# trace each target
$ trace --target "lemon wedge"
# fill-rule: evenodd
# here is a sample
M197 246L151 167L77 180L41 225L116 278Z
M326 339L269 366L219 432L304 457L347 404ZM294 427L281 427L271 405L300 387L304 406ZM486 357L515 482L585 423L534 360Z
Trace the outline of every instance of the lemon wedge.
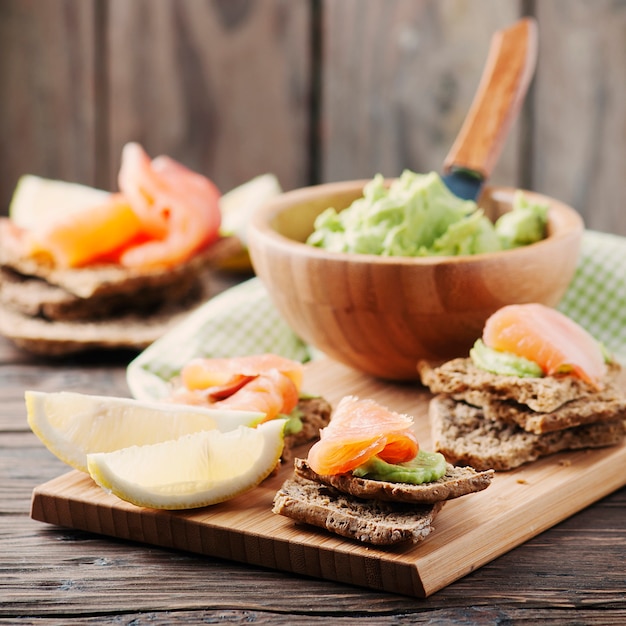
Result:
M223 236L236 236L245 244L247 240L246 235L247 226L253 213L266 201L282 193L282 189L276 176L272 174L266 173L255 177L223 194L220 199L220 208L222 215L220 231Z
M56 218L60 215L64 216L76 211L87 209L104 201L110 194L108 192L80 184L44 178L30 174L21 176L15 188L9 207L9 216L14 223L25 228L31 228Z
M260 484L276 467L284 446L283 430L286 420L272 420L253 428L242 426L231 432L205 431L184 436L174 440L145 446L135 446L108 453L87 454L89 472L96 483L118 497L137 506L167 510L197 508L225 501L250 490Z
M25 391L25 397L28 423L31 429L52 453L73 468L87 472L87 454L97 452L109 452L134 445L152 444L177 438L183 435L208 430L225 431L234 430L241 425L254 426L265 416L261 412L220 410L162 402L148 402L131 399L91 395L65 391L48 393L35 391Z
M234 271L248 271L252 268L247 248L247 227L254 212L266 201L282 193L282 189L276 175L267 173L255 177L234 188L221 196L220 201L220 208L222 219L219 233L224 237L234 237L239 241L240 247L233 250L231 254L217 260L217 265L222 269Z

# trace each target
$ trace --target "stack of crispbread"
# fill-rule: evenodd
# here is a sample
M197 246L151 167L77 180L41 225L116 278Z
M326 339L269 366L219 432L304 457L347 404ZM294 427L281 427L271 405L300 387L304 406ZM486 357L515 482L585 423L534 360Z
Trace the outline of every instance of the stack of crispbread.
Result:
M121 348L144 349L209 296L208 269L212 260L220 253L219 246L213 246L176 267L135 270L111 264L68 269L58 269L32 258L18 256L11 247L0 245L0 332L19 346L31 352L46 355L64 355L92 348Z
M430 404L430 416L434 447L452 463L458 465L469 465L477 469L509 470L558 451L608 446L620 443L625 436L626 399L617 382L622 369L617 362L611 362L601 390L596 389L579 378L568 375L537 377L520 377L490 373L476 366L470 358L460 358L438 365L423 361L417 366L422 381L435 395Z

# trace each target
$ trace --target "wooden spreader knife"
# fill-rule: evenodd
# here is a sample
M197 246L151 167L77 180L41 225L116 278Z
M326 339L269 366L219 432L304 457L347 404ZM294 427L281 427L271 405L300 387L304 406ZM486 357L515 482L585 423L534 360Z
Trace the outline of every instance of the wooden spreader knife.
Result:
M509 132L522 106L526 93L535 71L538 47L537 25L535 19L526 16L510 27L496 32L492 38L486 64L475 96L461 129L444 162L444 183L458 196L464 199L477 200L485 181L491 174L501 153Z

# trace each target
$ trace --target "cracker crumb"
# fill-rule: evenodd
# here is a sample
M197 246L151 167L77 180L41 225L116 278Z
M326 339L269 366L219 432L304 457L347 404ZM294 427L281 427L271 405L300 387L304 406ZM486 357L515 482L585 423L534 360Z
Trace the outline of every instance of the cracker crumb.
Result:
M525 479L520 478L515 481L519 484L528 484L528 481Z
M567 459L561 459L558 464L564 467L568 467L572 465L571 460Z

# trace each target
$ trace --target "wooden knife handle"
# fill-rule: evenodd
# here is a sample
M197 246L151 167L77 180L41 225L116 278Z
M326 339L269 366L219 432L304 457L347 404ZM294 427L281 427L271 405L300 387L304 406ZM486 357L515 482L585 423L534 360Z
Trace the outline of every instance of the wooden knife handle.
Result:
M518 114L535 70L538 47L537 25L535 19L527 17L520 20L509 28L498 31L493 35L485 67L475 96L462 127L444 162L444 172L460 168L475 172L486 178L491 174L500 155L510 129Z

